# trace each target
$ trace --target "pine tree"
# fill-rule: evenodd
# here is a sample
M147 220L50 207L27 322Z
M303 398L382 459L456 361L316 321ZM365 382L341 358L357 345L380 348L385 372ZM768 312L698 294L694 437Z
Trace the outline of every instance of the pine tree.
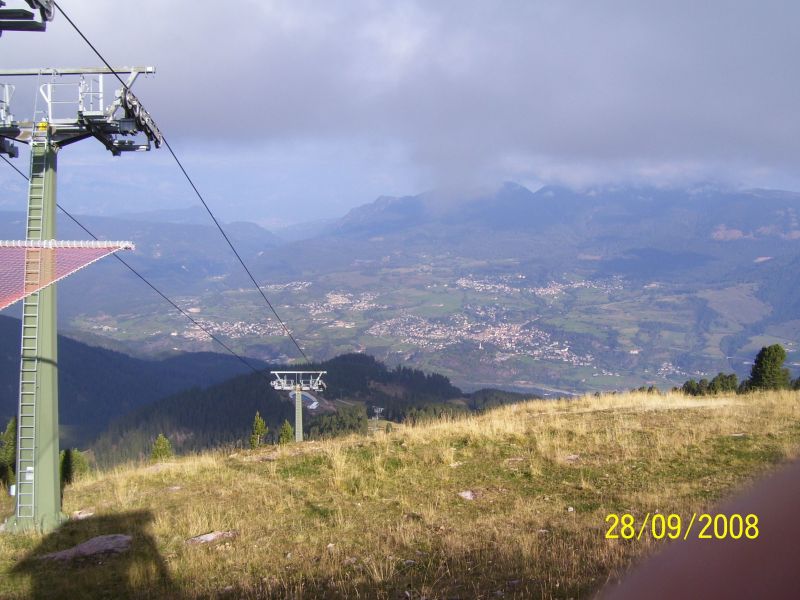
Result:
M689 379L682 386L681 390L684 394L689 395L695 396L699 395L699 390L697 381L693 379Z
M264 420L257 410L253 423L252 430L249 441L251 449L258 448L262 443L268 429Z
M753 365L747 387L750 389L784 389L790 387L790 375L788 369L783 368L783 363L786 358L786 352L779 344L775 344L768 347L762 347L757 356Z
M279 444L284 444L289 443L294 440L294 430L292 426L286 419L280 429L279 436Z
M15 482L16 462L16 436L17 422L16 417L12 417L9 421L5 430L0 439L0 479L6 486L10 486Z
M73 483L89 472L90 468L87 456L76 448L71 449L65 449L60 452L60 464L61 486L62 490L68 484Z
M735 373L727 374L720 372L709 382L709 392L715 394L729 392L736 392L738 385L738 381Z
M173 456L173 450L169 439L161 432L154 442L150 457L152 461L161 461L169 459Z

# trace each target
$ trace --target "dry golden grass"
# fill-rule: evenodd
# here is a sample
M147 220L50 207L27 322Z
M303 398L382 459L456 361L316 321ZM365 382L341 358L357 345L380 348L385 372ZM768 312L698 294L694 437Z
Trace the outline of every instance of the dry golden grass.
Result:
M800 454L800 393L781 392L697 399L679 395L626 394L506 406L482 415L412 427L396 427L394 432L228 454L218 452L181 458L164 465L130 465L88 477L65 490L64 511L93 508L97 517L67 524L51 536L0 536L0 597L58 594L65 597L236 597L459 598L488 597L585 597L625 570L633 560L664 543L644 538L640 541L604 540L606 514L627 511L640 517L656 510L684 514L711 508L719 499L777 463ZM99 565L86 563L53 570L25 557L69 546L99 533L128 533L134 536L134 552ZM237 530L237 538L206 546L188 546L185 539L213 530ZM476 497L467 501L457 494L470 489Z

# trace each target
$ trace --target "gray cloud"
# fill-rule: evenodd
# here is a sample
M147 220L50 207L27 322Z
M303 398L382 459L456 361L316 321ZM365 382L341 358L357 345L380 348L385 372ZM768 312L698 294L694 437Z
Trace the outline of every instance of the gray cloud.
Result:
M800 51L800 36L795 35L800 5L783 1L636 1L380 2L376 1L326 2L237 0L225 3L143 0L133 3L91 3L63 0L61 4L114 64L155 63L159 75L137 84L140 96L171 139L224 147L226 152L256 152L263 146L331 144L398 148L429 185L507 178L534 181L563 181L581 184L626 179L663 182L692 178L717 178L748 184L798 185L794 175L800 165L800 82L795 64ZM0 40L0 61L7 66L24 66L98 62L59 15L44 36L6 33Z

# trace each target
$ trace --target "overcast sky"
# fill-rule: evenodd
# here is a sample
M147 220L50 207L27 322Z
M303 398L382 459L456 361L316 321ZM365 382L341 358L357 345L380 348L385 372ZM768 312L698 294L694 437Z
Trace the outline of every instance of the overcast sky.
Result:
M271 225L337 216L382 194L410 194L441 186L471 187L513 180L532 187L552 183L580 186L614 183L680 184L710 180L729 185L800 189L800 35L800 4L788 0L648 1L374 1L230 0L226 2L143 0L128 3L59 0L62 7L113 65L154 64L158 74L133 87L211 202L225 220L248 219ZM60 201L79 212L126 211L197 203L165 151L111 158L91 139L66 148L60 155ZM0 39L0 67L97 65L98 59L59 14L43 34L7 32ZM1 208L24 205L24 182L6 167L0 168ZM21 89L13 112L20 118L31 115L32 103ZM25 4L20 0L9 0L8 7Z

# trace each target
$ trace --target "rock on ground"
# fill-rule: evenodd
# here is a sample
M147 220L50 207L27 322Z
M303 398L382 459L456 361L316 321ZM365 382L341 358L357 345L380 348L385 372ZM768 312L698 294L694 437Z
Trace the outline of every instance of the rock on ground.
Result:
M223 539L231 539L236 537L237 533L236 531L213 531L208 533L196 536L186 540L186 543L191 545L198 544L202 544L214 542Z
M132 537L128 535L118 534L111 534L96 537L68 549L40 556L38 560L71 560L77 558L84 558L91 557L103 554L119 554L125 552L130 548Z

